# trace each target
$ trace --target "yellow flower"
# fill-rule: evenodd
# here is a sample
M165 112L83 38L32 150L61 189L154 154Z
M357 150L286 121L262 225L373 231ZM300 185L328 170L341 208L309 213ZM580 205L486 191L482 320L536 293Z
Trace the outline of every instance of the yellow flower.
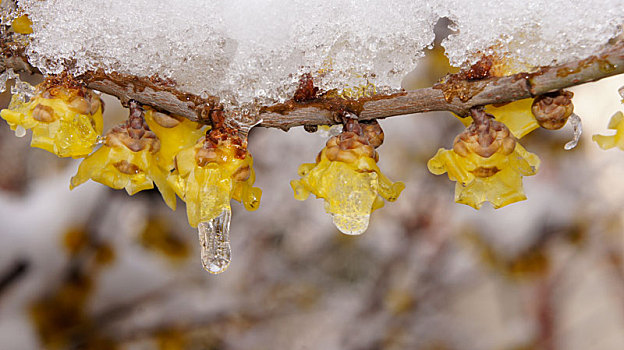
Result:
M555 130L562 128L566 123L568 119L573 112L573 106L572 101L573 93L568 91L557 91L539 96L534 99L525 99L512 102L499 106L489 105L485 107L485 112L493 115L495 120L505 124L514 136L519 139L523 137L541 126L546 129ZM467 128L473 121L471 117L459 118Z
M18 17L12 22L11 26L14 32L22 34L32 34L33 32L31 25L32 27L32 22L28 17L27 15L23 15Z
M533 99L524 99L516 101L497 107L490 105L486 106L485 112L494 115L495 120L505 124L514 136L519 139L523 137L540 126L537 121L532 112ZM463 118L468 120L466 126L469 126L472 121L472 118Z
M160 142L154 133L149 130L143 118L141 109L135 102L131 102L131 116L127 122L114 128L105 135L103 146L81 162L77 173L71 180L70 189L72 189L90 179L116 189L124 189L131 195L143 190L153 188L154 181L168 206L175 210L175 193L166 180L167 173L158 167L155 157L156 152L160 149Z
M25 103L19 94L13 95L9 108L1 111L0 116L7 121L12 130L29 129L33 132L31 146L41 148L55 154L60 157L69 157L78 158L86 156L92 151L98 140L103 128L102 112L102 105L99 97L94 92L67 80L61 81L57 78L52 78L38 86L38 93Z
M178 116L169 115L149 109L145 112L145 119L152 132L154 132L160 141L161 148L156 154L158 165L164 170L168 172L174 170L174 158L178 152L185 148L193 146L205 133L205 129L203 125Z
M191 226L195 227L202 222L208 222L216 218L225 211L230 212L230 200L233 199L243 203L246 209L252 211L258 208L262 192L259 188L253 187L255 176L252 157L237 137L229 135L221 130L211 130L206 137L201 138L196 144L179 152L175 158L175 169L168 178L168 181L180 198L186 202L188 220Z
M437 153L428 163L428 168L433 174L440 175L446 172L450 180L456 181L455 198L456 202L469 205L476 209L480 208L484 202L489 201L497 208L526 199L523 191L522 176L534 175L537 171L540 162L537 156L526 151L516 140L505 125L497 121L481 119L478 124L473 124L455 138L453 150L439 149Z
M302 179L290 181L297 200L306 200L310 193L325 200L325 210L332 215L334 223L339 230L345 234L354 235L360 234L367 229L371 212L384 206L384 200L395 201L405 186L402 182L393 183L384 175L376 164L378 157L374 147L380 145L383 140L383 133L380 141L373 145L366 136L366 132L345 131L339 135L331 138L327 141L326 146L318 155L316 163L301 164L298 171Z
M611 118L608 125L608 128L616 131L615 135L610 136L600 135L593 135L592 140L598 143L601 148L606 150L617 146L619 148L624 151L624 114L621 112L616 112Z

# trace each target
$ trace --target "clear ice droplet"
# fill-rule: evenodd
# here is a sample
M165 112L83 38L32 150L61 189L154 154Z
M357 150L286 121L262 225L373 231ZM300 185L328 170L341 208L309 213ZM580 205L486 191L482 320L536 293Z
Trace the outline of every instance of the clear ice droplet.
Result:
M231 261L231 249L229 235L231 212L229 208L225 208L219 216L207 222L201 222L198 226L199 239L201 248L201 257L203 268L207 271L213 274L219 274L226 270Z
M368 227L370 215L352 215L332 214L333 222L336 227L344 234L349 235L359 235L363 233Z
M572 140L565 144L564 149L566 150L570 150L576 147L580 138L582 134L582 123L581 119L577 114L573 113L569 118L569 119L571 126L572 124L574 136L573 134L573 140Z
M26 129L22 127L24 126L18 125L17 124L15 131L14 131L16 136L22 138L20 137L24 137L26 134Z

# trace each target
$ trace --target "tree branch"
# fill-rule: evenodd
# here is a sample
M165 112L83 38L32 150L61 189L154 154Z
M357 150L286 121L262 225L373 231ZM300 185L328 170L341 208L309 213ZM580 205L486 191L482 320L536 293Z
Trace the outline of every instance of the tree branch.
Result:
M402 92L391 95L380 95L352 100L320 97L304 102L289 101L260 109L259 118L263 120L260 126L279 128L286 130L292 127L307 125L328 125L340 123L339 113L346 111L353 112L362 120L366 120L433 111L450 111L460 115L467 115L470 108L482 105L504 103L527 98L624 73L624 42L620 41L610 45L598 55L560 65L542 68L532 73L521 73L503 77L495 77L477 80L461 79L451 76L447 80L432 87ZM140 77L115 73L106 74L100 71L86 73L79 77L90 88L118 97L123 104L132 99L152 107L196 121L208 123L211 111L220 107L218 97L201 98L197 95L182 92L176 88L175 82L157 77ZM38 71L28 63L23 46L12 39L13 34L5 31L0 34L0 47L2 54L0 61L0 71L9 68L19 71Z

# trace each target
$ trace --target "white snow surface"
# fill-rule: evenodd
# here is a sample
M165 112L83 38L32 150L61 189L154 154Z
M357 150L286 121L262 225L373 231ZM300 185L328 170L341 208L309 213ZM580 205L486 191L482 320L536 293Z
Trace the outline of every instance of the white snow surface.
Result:
M611 38L621 33L624 16L624 0L599 0L580 2L561 0L539 1L515 0L504 1L447 0L429 1L401 0L336 0L328 1L306 0L243 0L221 1L191 0L119 0L97 1L71 0L26 0L19 3L33 21L34 33L27 53L32 63L46 73L59 73L66 69L75 74L98 68L141 76L156 75L175 80L181 90L201 95L217 95L228 105L264 104L283 101L292 97L301 73L310 72L321 89L340 89L373 83L379 88L399 88L401 79L412 70L434 39L433 25L443 16L452 20L455 33L444 40L443 45L452 64L457 66L478 59L480 53L496 52L507 56L525 68L546 65L587 56L597 51Z

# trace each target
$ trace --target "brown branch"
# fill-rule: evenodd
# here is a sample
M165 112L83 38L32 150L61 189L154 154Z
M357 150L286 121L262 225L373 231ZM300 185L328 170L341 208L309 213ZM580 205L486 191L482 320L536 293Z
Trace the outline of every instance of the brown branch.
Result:
M366 120L433 111L449 111L466 116L470 108L482 105L504 103L527 98L624 73L624 42L620 41L610 45L598 55L560 65L542 68L532 73L523 73L502 77L495 77L477 80L449 80L431 87L387 95L350 100L338 98L320 98L302 102L292 101L262 108L258 117L262 119L260 126L279 128L286 130L292 127L307 125L327 125L340 123L339 112L349 111L358 115L360 120ZM79 77L91 88L117 97L124 103L132 99L164 111L183 116L191 120L208 122L211 110L219 107L218 97L203 99L197 95L184 93L177 89L174 82L154 77L139 77L114 73L107 74L98 71L86 73ZM1 32L0 37L0 47L2 54L0 61L0 70L11 68L18 70L37 71L28 63L23 47L11 40L11 33Z

